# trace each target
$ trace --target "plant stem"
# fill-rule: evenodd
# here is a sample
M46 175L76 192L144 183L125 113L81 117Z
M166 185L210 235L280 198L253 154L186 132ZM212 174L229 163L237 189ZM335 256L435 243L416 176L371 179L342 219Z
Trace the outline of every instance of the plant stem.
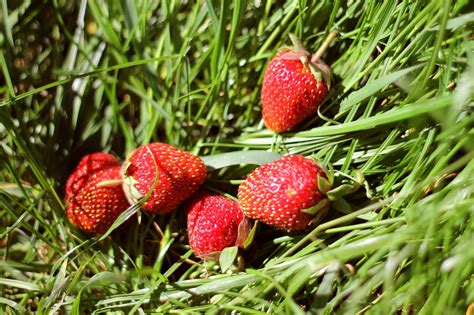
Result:
M337 32L335 31L331 31L320 47L316 52L311 59L312 64L317 62L328 47L332 41L337 35Z

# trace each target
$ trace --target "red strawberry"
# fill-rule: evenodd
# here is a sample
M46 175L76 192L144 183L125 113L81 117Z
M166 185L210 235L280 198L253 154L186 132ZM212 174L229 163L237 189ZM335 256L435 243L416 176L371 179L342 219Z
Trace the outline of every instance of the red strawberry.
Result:
M237 202L218 194L200 191L190 200L186 204L188 236L190 245L196 256L205 258L217 254L225 248L231 246L235 245L238 234L238 228L243 218L242 213L238 206Z
M110 154L106 153L99 152L86 155L80 161L73 172L68 179L66 185L66 195L65 199L68 200L71 194L75 192L82 187L89 176L96 172L109 167L121 165L117 158Z
M188 152L163 143L153 143L140 147L133 152L129 157L123 168L124 180L124 190L128 198L131 203L136 203L149 193L157 179L156 185L151 194L142 207L146 211L157 214L163 214L171 211L194 193L205 180L207 170L202 160L198 157Z
M326 177L325 173L314 161L299 155L288 155L276 161L260 166L246 178L239 188L238 194L239 204L245 216L288 231L296 231L306 229L316 214L310 210L324 200L325 196L318 186L318 177Z
M284 132L292 129L302 122L315 114L328 93L328 88L330 73L329 67L319 60L320 52L313 61L309 58L310 54L303 49L300 43L296 42L294 46L300 46L293 49L287 49L275 55L268 64L263 80L261 98L263 119L266 126L278 133ZM292 40L297 41L293 37Z
M69 203L72 196L85 186L88 180L88 178L98 171L111 167L121 165L117 158L112 155L107 153L98 152L96 153L88 154L82 158L68 179L66 183L65 192L65 202ZM73 224L79 227L81 222L76 221L76 216L69 216L69 218Z
M119 215L130 206L122 189L121 182L121 173L120 175L121 166L110 166L92 173L89 176L81 178L80 185L76 181L75 190L69 196L67 208L67 215L73 224L84 231L91 234L104 234Z

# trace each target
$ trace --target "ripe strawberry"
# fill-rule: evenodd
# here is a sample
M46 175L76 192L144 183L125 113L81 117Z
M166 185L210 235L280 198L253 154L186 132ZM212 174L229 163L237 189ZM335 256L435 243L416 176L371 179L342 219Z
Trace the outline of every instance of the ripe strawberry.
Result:
M238 206L237 202L218 194L203 191L199 191L190 201L186 202L187 223L189 243L196 256L204 258L211 257L223 250L224 248L235 245L238 234L238 228L243 218L242 213Z
M98 171L111 167L121 165L117 158L110 154L101 152L89 154L82 158L66 182L64 202L68 203L74 194L84 187L87 182L88 178ZM79 227L80 223L75 220L75 216L69 216L69 218L73 224Z
M317 177L326 177L325 173L314 161L299 155L288 155L278 160L261 166L251 173L240 186L238 193L239 204L245 216L288 231L298 231L306 228L315 216L312 210L316 210L319 204L325 197L319 186L320 179ZM325 187L324 192L329 188Z
M296 47L279 52L272 58L267 67L263 80L261 96L263 120L267 128L271 129L278 133L289 131L305 120L314 115L328 93L330 79L330 72L329 67L322 62L316 54L315 59L310 60L310 54L302 48L302 46L296 39L292 38Z
M82 187L87 178L94 173L98 171L109 167L121 165L117 158L110 154L106 153L99 152L86 155L80 161L73 172L68 179L66 185L66 200L68 200L71 194L75 192Z
M80 178L80 180L75 182L74 189L68 196L67 215L73 224L84 231L91 234L104 234L119 215L130 206L122 189L121 182L120 165L115 166L105 167ZM74 173L71 178L74 178Z
M156 185L148 198L142 207L145 211L157 214L163 214L171 211L194 193L205 180L207 170L202 160L198 157L186 151L179 149L167 144L157 142L140 147L131 154L123 167L124 181L124 190L128 199L132 203L136 203L149 193L156 181Z

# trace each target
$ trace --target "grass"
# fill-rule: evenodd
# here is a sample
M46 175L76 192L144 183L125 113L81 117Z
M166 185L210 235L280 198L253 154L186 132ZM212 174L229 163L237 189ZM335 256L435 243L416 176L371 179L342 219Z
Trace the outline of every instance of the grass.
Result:
M1 1L0 100L0 162L0 313L30 312L49 313L157 312L162 313L323 313L472 314L474 299L474 147L473 116L474 48L472 38L473 8L469 1L225 1L152 1L134 0L30 1ZM182 211L159 217L139 212L141 220L125 228L120 226L107 237L92 239L72 226L66 218L62 199L65 180L82 155L96 151L112 152L123 159L135 146L161 140L205 157L216 166L205 185L233 196L241 180L265 157L254 150L310 155L334 166L337 184L350 183L360 170L367 179L361 189L346 198L350 208L330 211L320 224L303 233L289 235L261 226L254 247L243 253L245 269L221 272L218 264L197 260L187 244ZM265 129L260 114L260 87L266 63L279 47L290 44L288 33L295 33L309 50L315 51L333 29L340 34L322 57L333 68L334 80L330 95L315 117L295 132L277 135ZM139 207L132 207L127 214L133 217Z

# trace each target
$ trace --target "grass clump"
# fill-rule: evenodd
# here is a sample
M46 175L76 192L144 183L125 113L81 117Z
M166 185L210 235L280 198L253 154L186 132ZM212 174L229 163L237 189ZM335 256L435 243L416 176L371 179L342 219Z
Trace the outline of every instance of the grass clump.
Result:
M138 312L339 313L463 314L474 305L474 233L474 161L473 105L474 59L472 39L472 5L467 1L242 1L60 1L24 1L1 3L0 136L2 140L0 179L0 301L2 312ZM349 205L345 212L332 211L321 223L305 233L288 235L268 228L259 229L258 241L246 255L244 270L222 273L217 265L195 259L187 244L181 211L157 218L142 212L140 224L134 222L126 233L119 229L107 238L88 238L66 220L62 199L65 179L84 153L110 151L123 158L138 145L160 140L203 156L236 151L251 159L253 149L310 155L335 166L337 183L350 182L361 170L367 183L347 198ZM295 132L277 135L262 127L259 101L261 80L266 63L278 48L289 43L288 33L295 33L309 50L315 51L333 29L340 34L323 57L333 70L335 79L329 96L315 118ZM238 165L211 172L207 185L235 196L237 186L253 166Z

